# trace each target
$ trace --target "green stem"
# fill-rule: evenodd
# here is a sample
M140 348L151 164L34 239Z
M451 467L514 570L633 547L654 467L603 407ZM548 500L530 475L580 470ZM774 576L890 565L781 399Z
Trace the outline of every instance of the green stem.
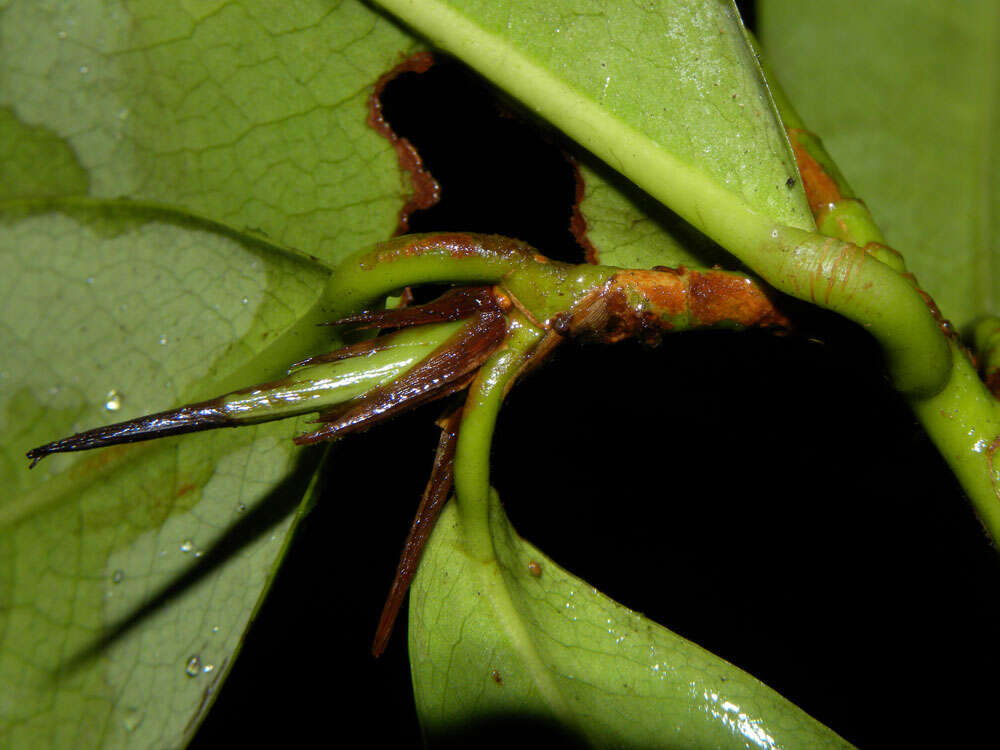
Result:
M929 344L935 339L950 348L945 381L937 392L901 388L922 425L963 487L976 513L993 540L1000 540L1000 494L994 456L1000 444L1000 404L979 377L964 348L956 341L945 336L942 331L893 331L890 325L878 339L891 358L908 359L918 367L920 352L930 353ZM812 159L822 170L820 180L827 177L842 197L826 206L816 217L820 232L833 238L866 245L867 254L876 259L891 273L906 270L902 256L884 244L883 234L864 203L857 199L818 137L811 133L794 110L760 52L756 49L766 79L786 126L796 131L790 133L798 157L800 148L806 155L799 163ZM980 322L975 331L977 349L986 353L985 369L1000 365L996 343L1000 336L1000 321L991 317ZM894 274L917 290L916 284L911 275ZM880 303L884 308L895 303L900 297L887 297ZM913 348L914 358L898 348L909 343ZM810 178L802 169L805 181ZM864 316L859 321L866 325Z
M950 379L944 390L932 397L923 399L912 399L910 403L916 415L967 494L978 517L993 540L1000 540L1000 464L993 459L1000 444L1000 404L984 384L960 344L953 343L954 365Z
M537 255L536 251L524 243L504 237L463 233L402 235L353 254L342 261L330 279L324 294L323 304L331 318L339 318L357 311L406 286L427 283L465 283L480 282L497 283L507 275L531 263Z
M784 227L775 227L757 254L757 270L774 285L787 293L839 313L863 326L877 339L886 355L886 364L896 389L908 397L924 397L932 395L944 388L950 375L952 357L948 342L933 315L918 292L907 278L855 245L816 234Z
M505 347L497 352L484 364L470 388L465 404L456 449L454 464L455 495L463 529L463 538L468 554L481 562L493 559L495 555L489 524L489 468L490 446L498 412L505 393L545 333L518 314L512 314Z
M755 53L760 69L786 130L786 134L797 162L810 205L820 232L866 248L867 252L898 271L906 271L901 255L885 246L885 238L865 204L859 199L826 149L820 137L809 129L792 105L778 79L773 72L754 35L747 31L747 39Z

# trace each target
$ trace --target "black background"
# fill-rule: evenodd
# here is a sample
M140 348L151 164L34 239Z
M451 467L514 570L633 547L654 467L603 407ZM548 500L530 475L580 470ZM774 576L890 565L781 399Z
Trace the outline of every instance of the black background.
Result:
M877 747L964 743L988 735L1000 651L991 645L998 618L999 563L953 477L886 380L877 350L865 333L831 316L801 309L797 334L704 332L671 336L659 348L563 346L548 365L514 388L500 416L493 456L493 480L518 531L565 567L606 593L754 674L855 744ZM429 471L437 436L434 404L337 446L326 469L325 495L307 518L233 670L193 746L210 747L234 741L338 744L359 732L370 746L414 747L420 740L410 689L404 614L382 660L369 656L370 642L408 525ZM517 118L502 117L487 88L454 64L398 79L384 95L386 115L396 130L413 141L444 189L441 204L414 217L411 231L470 230L517 236L557 259L583 261L567 229L574 181L558 144Z

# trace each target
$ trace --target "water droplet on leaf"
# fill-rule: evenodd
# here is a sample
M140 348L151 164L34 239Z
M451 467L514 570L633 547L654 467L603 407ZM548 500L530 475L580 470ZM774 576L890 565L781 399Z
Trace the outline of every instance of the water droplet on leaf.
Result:
M112 583L116 584L121 582L124 577L124 570L118 569L113 572L112 579Z
M188 539L180 544L180 549L182 552L189 553L194 549L194 545L192 540Z
M144 712L137 708L133 707L129 707L124 710L124 715L122 719L122 727L128 732L133 732L141 723L144 717Z
M186 674L190 677L195 677L201 672L201 663L199 655L193 655L187 662L185 670Z
M121 408L123 397L121 393L114 389L112 389L106 394L104 408L109 411L117 411Z

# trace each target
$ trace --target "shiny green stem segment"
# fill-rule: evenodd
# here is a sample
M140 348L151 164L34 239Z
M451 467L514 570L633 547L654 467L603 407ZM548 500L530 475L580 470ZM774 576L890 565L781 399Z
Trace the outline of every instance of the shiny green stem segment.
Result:
M909 397L926 397L943 390L950 376L952 355L948 343L931 311L908 279L855 245L817 234L783 227L773 229L770 240L762 244L769 251L762 254L758 270L781 290L825 308L833 310L865 327L877 339L886 355L886 364L896 389Z
M473 558L483 562L493 559L495 555L489 524L489 462L491 441L499 409L505 394L545 334L517 312L511 316L505 347L492 355L482 367L470 387L463 411L454 462L454 488L467 552Z
M360 397L377 387L386 385L408 371L456 333L464 323L460 321L420 326L393 334L379 349L367 354L337 361L293 366L286 378L228 394L220 398L219 410L228 418L240 424L248 424L321 411Z
M395 380L431 354L457 332L464 323L460 321L428 325L388 335L377 341L343 349L292 366L287 377L200 402L85 431L32 449L27 454L33 465L46 456L55 453L72 452L225 427L234 427L282 419L308 413L327 411L333 407L357 399Z
M954 366L948 383L942 391L931 398L910 400L912 408L967 494L979 519L996 544L1000 539L1000 468L995 458L1000 442L1000 403L986 387L960 344L952 341Z
M327 286L322 304L330 318L339 318L358 311L407 286L428 283L496 283L512 272L537 264L538 253L526 244L505 237L453 233L403 235L358 252L348 257L338 265Z
M979 377L963 346L938 331L927 330L919 337L939 351L942 343L951 349L945 386L935 393L903 390L918 418L962 485L982 523L995 542L1000 539L1000 492L994 456L1000 443L1000 404ZM897 272L906 271L901 254L886 246L880 229L863 202L858 199L817 136L807 130L757 48L758 57L775 101L789 131L805 181L814 180L814 189L824 197L840 196L817 212L817 224L821 234L863 246L866 253ZM1000 318L985 318L974 331L976 349L984 354L984 371L995 372L1000 365ZM900 274L900 278L917 288L912 276ZM885 348L888 342L876 334ZM895 357L906 357L906 353L896 353ZM816 203L810 194L811 206Z
M777 77L773 72L754 35L747 31L747 37L756 55L763 76L784 124L789 141L795 155L810 205L819 230L824 235L838 238L865 248L869 254L900 272L907 270L900 254L886 246L886 240L864 202L860 200L826 149L820 137L809 129L791 103Z
M896 387L905 394L928 395L939 392L947 380L952 355L935 319L910 281L857 246L815 233L778 225L736 203L733 211L745 210L741 217L745 230L738 242L752 250L756 270L779 290L837 312L865 326L882 343ZM448 281L498 283L523 302L535 323L544 324L558 313L567 311L621 270L608 267L567 265L549 261L525 244L502 237L456 234L403 236L347 258L331 278L322 303L332 318L348 314L408 284ZM688 321L686 308L677 322Z

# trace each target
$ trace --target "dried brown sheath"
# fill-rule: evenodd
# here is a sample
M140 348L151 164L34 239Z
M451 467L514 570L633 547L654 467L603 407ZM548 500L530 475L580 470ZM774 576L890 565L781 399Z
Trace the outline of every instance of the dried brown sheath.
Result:
M81 451L111 445L144 441L149 439L224 427L236 427L240 424L226 416L220 408L221 399L214 399L171 410L155 413L124 422L117 423L82 432L60 440L29 450L26 455L32 461L29 468L33 468L41 459L52 453Z
M493 291L488 287L463 287L450 290L431 302L423 305L390 309L368 310L329 322L327 325L339 325L354 324L357 329L383 328L397 328L439 322L455 321L471 316L489 304L489 300L496 300Z
M453 483L453 464L462 409L458 407L444 415L438 423L442 429L431 475L423 494L403 549L392 585L383 608L372 646L372 654L377 658L384 652L403 600L411 584L424 547L447 499Z
M81 451L117 444L128 443L222 427L237 427L249 422L232 418L226 414L223 397L185 406L90 430L32 449L26 453L33 467L43 458L51 453ZM472 287L452 290L429 304L402 310L368 311L344 320L352 322L367 322L384 327L397 328L432 322L457 320L480 312L487 313L491 321L499 314L500 306L489 287ZM396 334L389 334L303 360L291 366L290 370L372 354L390 348ZM441 381L441 388L433 397L443 397L468 384L471 377L463 378L461 371ZM347 415L358 404L347 404L325 412L320 421L333 421ZM278 385L283 382L278 380L233 392L238 394Z
M343 347L334 351L308 358L295 363L288 370L293 370L313 365L334 362L358 356L365 356L383 351L391 346L395 334L389 334Z
M391 383L374 390L347 410L337 409L321 414L319 420L325 423L319 430L295 437L296 444L311 444L367 428L396 414L452 393L467 384L478 369L503 341L506 333L506 319L496 299L490 293L483 296L480 311L466 326L412 369Z

